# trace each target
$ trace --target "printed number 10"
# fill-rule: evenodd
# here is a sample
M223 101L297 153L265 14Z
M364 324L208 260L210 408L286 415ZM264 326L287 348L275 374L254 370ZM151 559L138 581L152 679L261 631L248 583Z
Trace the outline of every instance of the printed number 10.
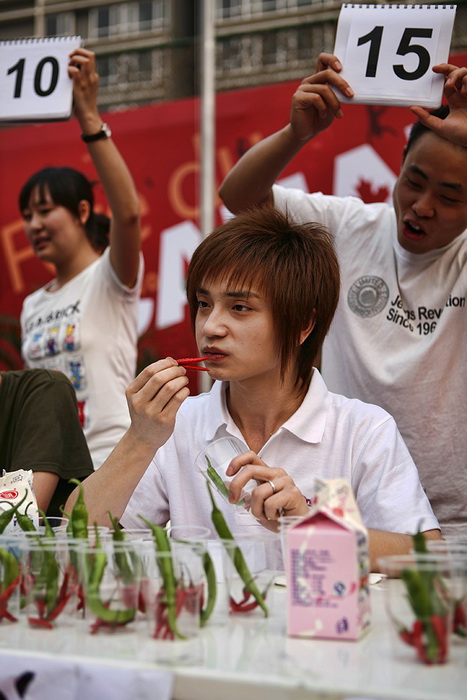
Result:
M59 63L55 57L48 56L40 60L34 73L34 90L37 95L41 97L45 97L51 94L55 89L57 85L59 73ZM23 84L23 78L25 62L26 58L21 58L18 62L7 71L8 76L16 72L16 77L14 93L14 98L20 98ZM49 63L52 69L49 86L43 90L42 83L42 75L44 66Z
M418 37L430 38L433 34L433 30L428 28L406 28L403 34L397 50L397 55L405 55L411 53L415 53L419 59L419 63L416 69L411 72L407 71L402 64L397 64L392 66L395 74L402 80L416 80L420 78L428 71L430 64L430 55L428 51L425 47L418 44L410 44L411 38ZM371 78L376 76L378 62L384 26L375 26L369 33L358 39L357 45L360 46L366 43L370 43L370 47L365 77Z

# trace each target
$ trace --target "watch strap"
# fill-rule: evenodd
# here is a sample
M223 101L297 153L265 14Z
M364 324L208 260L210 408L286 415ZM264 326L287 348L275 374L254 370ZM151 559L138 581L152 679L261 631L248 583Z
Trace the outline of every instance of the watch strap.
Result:
M81 139L86 143L90 143L94 142L98 140L105 139L109 138L111 135L111 131L109 127L106 123L102 123L101 127L100 127L99 131L93 134L81 134Z

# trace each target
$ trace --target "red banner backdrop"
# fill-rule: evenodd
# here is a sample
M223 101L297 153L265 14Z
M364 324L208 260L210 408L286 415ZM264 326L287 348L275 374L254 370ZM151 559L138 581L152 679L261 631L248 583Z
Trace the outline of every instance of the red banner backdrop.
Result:
M106 118L112 129L116 141L133 174L142 203L143 249L146 266L140 314L140 362L144 363L165 355L185 356L195 352L184 297L184 276L192 252L201 239L199 227L199 193L200 177L199 100L191 99L108 114ZM23 298L51 278L51 269L36 259L26 240L17 205L18 192L29 175L47 165L69 165L81 170L93 180L96 176L85 147L79 137L79 127L75 121L8 128L0 131L0 351L0 368L21 362L5 330L5 317L18 319ZM344 106L344 118L314 140L297 156L284 173L285 183L312 191L358 195L366 201L383 201L389 199L399 169L407 128L414 120L407 108ZM292 94L298 84L296 82L219 94L216 106L216 187L241 154L254 143L286 124ZM467 53L452 57L456 65L466 65ZM226 213L217 199L216 215L218 224ZM102 210L106 207L102 191L97 185L96 196Z

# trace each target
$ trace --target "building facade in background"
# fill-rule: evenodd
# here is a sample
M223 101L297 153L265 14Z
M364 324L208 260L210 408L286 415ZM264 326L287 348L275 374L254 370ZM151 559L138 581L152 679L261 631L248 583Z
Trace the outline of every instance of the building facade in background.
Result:
M203 2L212 2L214 7L216 47L216 90L222 91L300 79L313 72L318 54L322 51L332 52L337 19L342 2L331 0L124 0L0 0L0 40L10 40L34 36L81 35L85 47L95 51L98 57L98 70L101 77L99 102L102 109L111 110L168 101L197 95L199 87L199 30ZM467 0L457 0L457 11L451 52L467 50Z

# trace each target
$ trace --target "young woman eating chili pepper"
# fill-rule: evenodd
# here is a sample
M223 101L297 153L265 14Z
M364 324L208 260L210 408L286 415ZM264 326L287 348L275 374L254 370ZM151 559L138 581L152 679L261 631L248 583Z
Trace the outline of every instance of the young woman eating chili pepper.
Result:
M258 482L252 493L250 515L239 515L228 503L220 504L232 534L250 536L263 527L276 528L279 514L306 515L313 492L314 478L346 478L351 482L364 522L370 530L370 555L373 566L380 555L410 551L411 539L407 532L417 532L420 521L428 538L440 538L439 526L420 484L417 471L393 419L381 408L329 393L317 369L312 366L336 310L340 286L339 267L330 234L318 224L297 224L272 208L265 207L227 221L206 238L195 251L188 270L187 297L199 352L215 383L210 392L189 398L187 369L169 356L145 368L126 390L132 425L103 466L82 483L91 519L107 525L109 509L124 527L139 527L140 515L157 524L198 524L212 528L210 503L204 479L194 468L194 458L211 440L230 435L242 440L246 450L230 463L230 503L237 502L247 481Z

